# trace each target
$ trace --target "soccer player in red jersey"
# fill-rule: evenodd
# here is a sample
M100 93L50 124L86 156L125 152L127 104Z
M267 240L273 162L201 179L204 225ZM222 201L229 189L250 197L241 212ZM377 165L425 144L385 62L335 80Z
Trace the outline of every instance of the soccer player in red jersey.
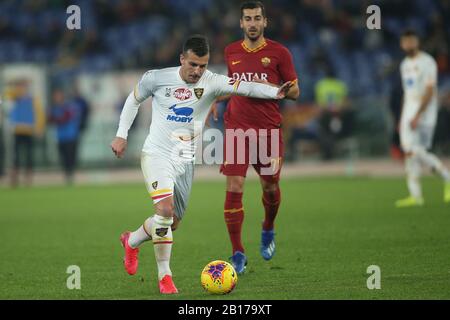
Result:
M224 117L225 129L241 129L245 132L254 129L259 137L266 135L265 139L256 139L257 150L266 150L266 155L271 158L269 162L263 162L259 156L255 164L250 160L252 151L251 139L246 137L243 149L234 143L234 153L227 149L227 141L229 137L225 139L224 154L224 161L221 167L221 171L226 177L226 196L224 208L224 217L232 245L233 255L230 259L236 270L240 274L244 272L247 261L241 239L241 232L244 216L242 197L246 174L249 165L251 164L259 175L263 193L262 200L265 212L265 218L262 224L262 232L260 252L264 260L270 260L275 252L274 231L274 223L281 200L279 184L281 166L283 158L283 142L280 129L282 118L277 101L233 96L229 101ZM264 29L267 25L264 5L258 1L249 1L241 4L241 13L240 26L244 32L244 39L232 43L225 48L225 58L228 68L228 75L236 80L249 81L263 81L276 85L290 80L293 84L285 97L294 100L299 97L300 92L292 56L286 47L277 42L264 38ZM245 153L245 161L239 161L239 156Z

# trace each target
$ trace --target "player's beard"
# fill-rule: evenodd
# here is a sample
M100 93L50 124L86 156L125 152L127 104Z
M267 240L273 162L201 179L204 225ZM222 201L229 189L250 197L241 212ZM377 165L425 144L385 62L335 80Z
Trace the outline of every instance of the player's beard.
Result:
M414 57L417 53L419 50L416 48L413 48L405 50L405 54L409 57Z
M246 30L246 35L248 39L252 41L256 41L261 37L263 33L261 29L256 28L254 29L250 29L250 28Z

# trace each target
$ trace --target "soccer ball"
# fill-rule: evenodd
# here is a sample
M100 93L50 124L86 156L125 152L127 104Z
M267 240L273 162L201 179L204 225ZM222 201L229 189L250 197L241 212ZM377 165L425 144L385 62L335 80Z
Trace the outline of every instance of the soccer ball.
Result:
M201 274L201 283L204 289L208 292L214 294L228 294L233 290L237 283L237 274L233 266L229 263L225 261L220 260L216 260L211 262L206 265Z

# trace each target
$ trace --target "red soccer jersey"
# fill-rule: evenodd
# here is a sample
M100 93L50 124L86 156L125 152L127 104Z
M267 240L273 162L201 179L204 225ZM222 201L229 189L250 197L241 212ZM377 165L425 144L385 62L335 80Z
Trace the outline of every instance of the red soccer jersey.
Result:
M234 79L245 81L251 81L255 79L262 79L274 84L278 85L287 81L296 81L297 77L292 57L288 49L279 43L265 38L265 42L255 49L249 49L242 40L232 43L226 47L224 55L228 68L228 76ZM232 96L228 104L224 117L226 128L241 128L245 130L251 128L258 129L263 128L270 129L279 128L281 124L282 119L277 101L243 97L239 96Z

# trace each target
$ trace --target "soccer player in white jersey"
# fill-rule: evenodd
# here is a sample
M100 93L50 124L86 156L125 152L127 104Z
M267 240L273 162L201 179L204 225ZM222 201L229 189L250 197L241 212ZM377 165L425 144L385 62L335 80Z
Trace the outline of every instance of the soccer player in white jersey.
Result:
M439 174L444 179L444 202L450 202L450 173L436 156L428 151L431 147L437 118L438 107L437 90L437 65L433 57L419 49L419 37L412 29L403 33L400 40L400 45L406 56L400 65L400 69L404 92L402 112L400 123L400 136L401 144L406 156L405 163L409 193L409 197L396 201L396 207L403 207L420 206L424 204L420 181L422 165L429 167Z
M139 105L146 99L152 96L152 120L149 133L145 141L142 152L141 165L147 189L154 203L155 214L149 218L134 232L124 232L120 238L125 251L124 264L126 270L131 276L137 272L139 244L152 239L158 269L159 287L161 294L171 294L179 292L173 283L170 260L173 238L172 234L185 212L193 178L195 147L196 140L200 138L198 133L194 131L194 123L204 125L208 112L216 97L231 94L267 99L283 99L293 83L285 82L280 88L260 83L236 81L225 76L213 73L207 70L209 58L209 47L207 39L200 35L195 35L186 40L180 58L181 66L147 71L126 100L120 119L118 131L111 144L111 148L117 157L122 158L127 146L127 134L138 111Z

